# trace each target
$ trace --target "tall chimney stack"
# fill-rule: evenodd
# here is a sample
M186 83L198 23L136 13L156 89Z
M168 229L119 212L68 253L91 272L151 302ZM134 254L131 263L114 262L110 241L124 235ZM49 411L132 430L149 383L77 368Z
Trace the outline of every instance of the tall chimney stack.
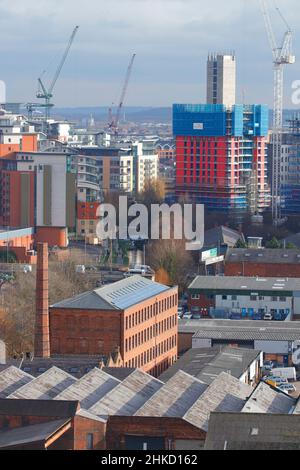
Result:
M50 358L50 343L49 320L49 299L48 276L48 243L38 243L37 250L37 265L36 288L36 305L35 328L34 351L35 357L46 358Z

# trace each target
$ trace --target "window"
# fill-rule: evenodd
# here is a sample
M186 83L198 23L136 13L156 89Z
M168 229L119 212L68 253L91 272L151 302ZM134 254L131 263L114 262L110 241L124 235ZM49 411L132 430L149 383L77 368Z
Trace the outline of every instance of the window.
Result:
M237 300L237 296L236 295L232 295L232 298L231 296L232 301L236 301Z
M286 297L281 296L279 299L279 301L284 302L286 302Z
M257 296L255 295L251 295L250 298L251 301L256 301L257 300Z
M87 450L93 450L93 434L89 433L88 433L86 437L87 437L86 442L86 446Z
M198 294L192 294L191 298L193 299L191 300L199 300L200 299L200 295Z
M277 297L271 297L271 301L276 302L277 302L278 298L277 300Z
M222 300L227 300L227 295L222 295Z

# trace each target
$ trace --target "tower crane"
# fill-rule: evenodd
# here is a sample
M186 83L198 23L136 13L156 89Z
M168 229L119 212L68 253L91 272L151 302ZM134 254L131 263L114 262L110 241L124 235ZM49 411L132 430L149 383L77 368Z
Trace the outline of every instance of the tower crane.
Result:
M38 78L39 89L36 95L37 98L46 100L43 106L45 109L45 116L47 121L50 116L50 110L53 105L51 103L51 99L53 96L53 91L61 72L66 60L79 28L79 26L76 26L73 31L70 38L62 58L57 69L50 85L48 89L47 89L42 80L42 77Z
M274 67L274 98L273 121L273 136L272 175L272 216L274 225L278 225L282 222L281 215L281 177L280 173L281 161L282 134L283 122L283 101L284 81L283 74L284 66L294 64L296 59L292 52L292 31L286 20L277 6L276 10L287 28L283 38L282 45L278 47L273 29L269 12L267 0L260 0L262 12L264 19L270 45L272 51Z
M136 54L133 54L128 67L125 80L124 87L123 87L119 103L117 110L116 115L109 123L109 129L113 130L115 135L117 135L118 131L118 127L120 119L121 112L123 107L129 83L132 70ZM111 115L111 110L110 108L109 114Z

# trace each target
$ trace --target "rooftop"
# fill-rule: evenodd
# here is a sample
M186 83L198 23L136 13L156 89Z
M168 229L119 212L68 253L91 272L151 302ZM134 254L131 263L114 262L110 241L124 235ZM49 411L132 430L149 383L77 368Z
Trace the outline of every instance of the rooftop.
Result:
M137 275L128 277L117 282L74 297L52 305L53 308L91 309L102 310L123 310L158 295L171 289L169 287L152 281L147 278Z
M245 241L243 234L237 231L225 226L218 226L220 227L213 228L205 231L204 238L204 247L218 247L219 243L226 245L230 247L234 247L238 240Z
M211 416L205 444L205 450L300 450L300 444L299 437L300 433L300 416L296 415L253 413L223 413L213 412Z
M209 384L222 372L229 372L233 377L240 378L242 375L252 363L260 354L260 352L252 349L236 348L215 346L212 348L204 349L199 349L195 348L191 349L181 356L175 364L168 369L160 376L160 380L166 382L175 375L178 370L182 370L191 375L196 377L204 383Z
M258 249L251 249L233 248L227 250L225 262L241 262L269 264L300 264L300 250L296 249L272 249L268 248Z
M300 322L298 321L293 322L287 321L278 322L270 321L240 320L209 320L201 319L199 320L184 320L179 322L179 333L194 333L196 337L219 339L229 339L248 340L253 341L254 339L261 340L271 340L294 341L300 339Z
M5 369L0 372L0 399L8 397L9 395L13 393L18 389L33 380L33 376L13 366L5 367Z
M246 277L224 276L197 276L189 286L189 291L212 291L217 292L221 290L224 292L229 291L239 292L239 296L243 294L244 291L247 296L249 292L254 293L263 291L266 292L279 294L282 292L287 292L300 291L300 279L294 278L272 278ZM300 262L300 253L299 255L299 264Z
M295 405L296 400L290 397L286 394L280 390L269 385L261 381L249 398L247 402L241 412L248 413L289 413Z

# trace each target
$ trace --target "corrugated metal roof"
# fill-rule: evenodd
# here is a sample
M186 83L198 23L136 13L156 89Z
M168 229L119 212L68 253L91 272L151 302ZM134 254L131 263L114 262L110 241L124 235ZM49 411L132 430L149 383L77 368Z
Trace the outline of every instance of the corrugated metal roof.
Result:
M290 397L283 392L274 388L263 382L261 382L255 389L243 408L241 412L248 413L289 413L294 406L295 406L296 400Z
M108 393L92 407L91 407L89 411L99 416L106 417L110 415L118 415L129 416L134 414L157 390L163 386L164 383L146 373L139 370L136 370L131 374L121 383L110 392Z
M194 348L187 351L184 355L180 357L174 365L169 368L160 376L160 380L166 382L178 372L178 370L182 370L205 383L210 384L216 376L217 376L222 372L226 372L230 371L231 375L237 378L240 378L254 360L259 356L260 352L252 349L240 348L232 348L227 346L217 345L210 348Z
M264 278L248 277L222 276L197 276L189 286L189 290L217 290L240 291L240 295L249 291L254 292L266 291L275 292L279 295L281 291L300 291L300 279L295 278L273 277ZM300 262L300 256L299 258L299 264Z
M246 398L249 397L252 392L252 387L225 373L221 373L212 383L191 408L187 412L183 417L183 419L195 426L205 431L208 429L208 422L211 411L234 412L240 412L244 406Z
M182 417L186 412L202 394L206 390L207 385L183 371L179 370L173 377L150 398L135 414L137 416L154 416L161 417L165 416L172 417Z
M14 366L9 367L4 369L0 374L0 398L5 398L18 389L24 385L32 381L33 377L20 369Z
M109 285L100 288L93 291L81 294L71 299L68 299L53 305L54 308L68 308L93 309L122 310L128 308L145 300L155 296L170 289L169 287L152 281L144 277L138 275L134 275Z
M95 368L65 390L55 397L55 400L79 400L82 408L87 409L91 408L98 400L104 396L119 384L121 382L97 368Z
M21 427L13 429L6 430L0 432L0 448L10 447L32 443L37 442L45 441L61 428L69 422L69 420L61 419L39 424Z
M10 399L6 398L4 399L0 399L0 415L25 416L41 416L61 418L75 416L78 406L78 400L66 401L47 400L25 399Z
M52 368L30 382L24 385L11 394L8 398L38 399L40 400L45 399L49 399L54 398L67 388L78 380L63 370L56 367L52 367Z
M225 261L229 263L243 262L259 264L300 264L300 250L294 249L270 249L266 248L262 249L253 249L233 248L227 250Z
M178 323L179 333L194 333L196 337L222 339L242 339L249 340L260 339L289 340L291 341L300 339L300 322L298 321L293 322L287 321L276 322L274 321L262 321L240 320L208 320L203 319L199 320L183 320Z

